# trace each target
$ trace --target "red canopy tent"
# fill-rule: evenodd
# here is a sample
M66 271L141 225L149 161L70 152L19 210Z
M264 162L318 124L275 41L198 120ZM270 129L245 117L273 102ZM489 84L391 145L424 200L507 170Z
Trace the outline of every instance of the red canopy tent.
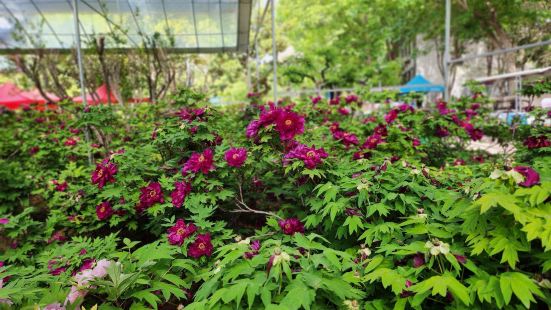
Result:
M88 104L93 105L103 104L108 103L108 99L107 88L106 84L104 84L95 90L93 97L90 93L86 95L86 100ZM82 95L77 97L73 98L73 101L77 103L82 103L83 101ZM118 101L111 91L110 98L112 103L118 103Z
M86 94L86 100L88 104L93 105L104 104L108 103L108 98L107 87L105 83L95 90L94 95L90 94ZM149 98L130 98L128 102L133 103L146 102L150 102ZM111 91L110 97L111 103L115 104L119 102L118 101L115 95ZM73 101L77 103L83 103L82 95L77 97L73 98Z
M0 106L4 106L11 110L15 110L25 105L32 104L30 103L35 102L22 94L22 90L18 88L15 84L11 83L5 83L0 85Z
M20 94L33 102L31 103L36 103L37 105L36 109L41 111L45 109L45 107L48 102L48 100L42 96L42 95L38 89L33 89L35 90L28 91L24 91ZM57 102L61 99L55 95L51 93L46 92L46 94L51 101L53 102ZM57 109L57 105L51 103L47 105L48 109Z

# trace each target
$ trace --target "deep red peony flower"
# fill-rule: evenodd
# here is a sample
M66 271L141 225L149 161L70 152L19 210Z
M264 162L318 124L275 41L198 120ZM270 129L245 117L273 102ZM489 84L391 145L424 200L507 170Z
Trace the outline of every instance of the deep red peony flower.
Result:
M414 148L421 145L421 143L419 139L417 138L413 138L412 141L412 145Z
M465 160L458 158L459 159L455 159L453 164L455 165L453 166L461 166L465 165L466 161L465 163Z
M478 113L472 109L467 109L466 108L465 113L468 118L472 118L472 117L477 115Z
M205 110L204 108L194 109L190 109L184 108L179 111L178 116L183 120L189 123L190 123L194 120L199 119L200 121L201 116L204 114Z
M34 146L30 148L28 152L29 152L30 155L33 155L37 153L40 149L40 147L38 146Z
M112 216L114 212L112 207L109 201L103 201L103 202L96 206L96 214L99 220L104 220L108 219Z
M338 110L338 111L340 114L345 116L350 115L351 112L350 109L349 109L345 107L340 107Z
M447 128L443 127L437 127L435 133L437 137L441 137L441 138L449 136L450 133L449 132Z
M348 104L355 102L358 102L359 101L359 97L353 94L351 94L346 97L345 98L345 102Z
M305 121L303 117L294 112L290 111L281 111L276 121L276 130L279 132L281 140L289 140L293 139L296 135L304 133L304 123Z
M412 263L414 268L418 268L425 264L424 254L419 253L415 255L414 254L412 261Z
M340 97L336 97L331 99L330 98L329 103L331 105L339 105L340 103Z
M383 136L383 137L388 135L388 131L386 125L382 124L378 124L374 129L374 134L379 134L377 135Z
M78 137L69 137L69 139L68 137L64 143L65 146L75 146L77 143L79 139Z
M377 146L385 141L381 135L377 134L372 134L374 135L369 136L366 140L362 146L362 148L367 149L375 149Z
M476 110L480 108L482 106L478 103L474 103L471 105L471 108L472 110Z
M167 232L168 232L168 240L170 244L175 245L182 245L185 239L197 231L197 227L192 223L186 225L183 219L178 219L175 225L169 228Z
M214 170L215 168L213 164L213 152L211 149L207 149L200 153L193 153L192 155L185 164L182 171L184 175L189 171L196 173L200 171L205 174L206 174L210 171Z
M322 100L322 97L318 96L311 98L312 105L313 104L315 105Z
M152 206L157 202L164 203L164 198L162 190L160 183L156 182L150 182L147 186L140 189L141 193L139 198L140 202L136 208L137 211L140 212Z
M523 143L527 148L532 149L543 148L551 146L551 141L548 140L546 136L543 135L538 137L534 136L531 136L525 139L524 143Z
M115 181L114 175L118 172L117 166L113 163L108 160L110 159L104 159L101 163L96 165L96 169L92 174L91 180L92 184L97 184L100 189L108 182L114 183Z
M213 246L212 246L210 234L206 233L207 234L201 234L197 235L196 240L188 246L188 255L194 258L199 258L203 256L211 256L213 250Z
M317 165L321 163L323 159L328 157L328 155L323 148L317 149L314 147L316 146L308 147L302 144L299 144L293 149L285 155L284 160L287 161L291 159L298 159L302 160L306 168L310 169L314 169Z
M68 183L65 181L62 183L60 183L56 180L53 181L53 182L55 186L55 190L60 192L64 192L66 191L68 187Z
M173 192L171 194L172 199L172 203L175 208L180 208L183 204L187 195L191 192L191 184L190 184L186 182L175 182L175 188Z
M399 110L395 109L391 109L385 116L385 121L389 124L393 122L397 118Z
M244 148L232 148L226 152L225 155L226 162L227 162L229 166L236 167L240 167L243 165L247 158L247 150Z
M441 101L436 104L438 110L441 115L446 115L450 113L450 111L451 110L447 109L447 103L442 101Z
M295 218L288 218L290 219L280 220L279 219L278 223L284 234L290 235L294 235L296 233L304 233L305 229L304 230L304 225L301 223L299 219Z
M525 180L518 184L524 187L531 187L534 185L539 184L540 180L540 177L538 173L533 169L529 167L525 166L516 166L518 167L514 167L514 171L518 172L524 176Z

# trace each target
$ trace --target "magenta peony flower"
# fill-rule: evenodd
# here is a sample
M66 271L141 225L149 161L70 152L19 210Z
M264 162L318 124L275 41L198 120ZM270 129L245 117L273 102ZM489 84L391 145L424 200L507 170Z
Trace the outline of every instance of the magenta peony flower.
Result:
M0 223L1 225L5 225L9 223L9 219L7 218L0 218Z
M465 112L466 115L469 119L478 114L477 112L471 109L466 109Z
M246 137L250 139L251 138L256 137L258 134L258 132L262 124L261 123L259 120L252 120L248 125L246 129Z
M199 258L203 256L211 256L213 250L213 246L212 246L210 234L206 233L207 234L201 234L197 235L196 240L188 246L188 255L194 258Z
M375 149L377 146L385 141L382 136L377 134L372 134L374 135L369 136L366 140L362 146L362 148L367 149Z
M110 159L104 159L101 163L96 165L96 169L92 174L91 180L92 184L97 184L99 189L103 188L103 187L107 182L111 182L111 183L115 182L114 176L118 171L117 166L113 163L108 160Z
M290 235L294 235L296 233L304 233L304 225L296 218L291 218L287 219L278 221L278 223L284 234Z
M473 103L470 108L473 110L476 110L480 108L482 106L478 103Z
M186 182L175 182L175 189L171 194L172 199L172 203L175 208L180 208L183 204L187 195L191 192L191 184L190 184Z
M211 149L207 149L200 153L193 153L192 155L185 164L182 171L184 175L189 171L196 173L200 171L205 174L206 174L210 171L214 170L215 168L213 164L213 152Z
M328 155L323 148L317 149L314 147L316 146L308 147L302 144L299 144L288 153L284 156L284 161L288 161L291 159L298 159L302 160L306 168L310 169L314 169L317 165L321 163L323 159L328 157Z
M449 136L450 134L447 128L438 126L440 127L437 127L435 132L436 136L441 138Z
M447 103L442 101L441 101L436 104L438 110L441 115L446 115L450 113L450 111L451 110L447 109Z
M243 165L247 158L247 150L244 148L232 148L226 152L225 155L226 162L227 162L229 166L236 167L240 167Z
M399 111L401 112L405 112L409 111L414 112L414 110L413 106L412 106L408 104L405 103L398 106Z
M419 139L417 138L413 138L412 141L412 145L414 148L421 145L421 143Z
M282 111L276 121L276 130L279 132L281 140L289 140L293 139L296 135L304 133L304 123L305 121L303 117L291 111Z
M540 177L538 173L533 169L529 167L525 166L516 166L518 167L514 167L514 171L518 172L524 176L524 181L518 184L524 187L531 187L534 185L539 184L540 180Z
M150 182L147 186L140 189L141 193L139 197L140 201L139 205L136 208L138 212L142 212L143 210L152 206L157 202L164 203L164 198L162 190L160 183L156 182Z
M102 221L105 220L109 219L113 214L113 209L109 201L103 201L103 202L96 206L96 214L98 219Z
M389 124L393 122L397 118L398 114L398 110L396 109L391 109L385 116L385 121Z
M168 240L170 244L175 245L182 245L185 239L194 233L198 228L192 223L186 225L183 219L178 219L175 225L168 229Z
M184 108L179 111L178 115L180 119L185 121L189 123L197 119L201 120L201 118L206 110L204 108L194 109L188 109Z

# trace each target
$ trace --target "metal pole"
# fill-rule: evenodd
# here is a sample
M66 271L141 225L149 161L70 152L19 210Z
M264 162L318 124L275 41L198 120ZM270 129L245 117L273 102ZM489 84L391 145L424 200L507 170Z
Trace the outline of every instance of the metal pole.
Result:
M448 101L450 96L449 91L449 72L450 50L450 39L451 17L451 0L446 0L445 19L445 48L443 60L444 74L444 84L445 88L444 97L444 101Z
M80 35L78 6L77 0L73 0L73 16L74 20L75 40L76 47L77 53L77 62L79 70L79 77L81 92L82 99L85 107L89 106L88 105L86 97L86 89L84 77L84 70L82 62L82 57ZM90 150L88 150L88 159L89 165L92 165L93 160L92 158L92 154ZM89 142L89 131L87 126L84 131L85 135L86 142Z
M273 68L273 86L274 104L278 105L277 104L278 97L277 84L277 58L276 35L275 21L276 15L275 4L275 0L271 0L271 5L272 27L272 46Z

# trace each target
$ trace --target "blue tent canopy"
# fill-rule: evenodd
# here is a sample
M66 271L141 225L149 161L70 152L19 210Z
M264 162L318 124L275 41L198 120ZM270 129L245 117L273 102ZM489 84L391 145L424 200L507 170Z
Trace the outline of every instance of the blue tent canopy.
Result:
M400 93L418 92L422 93L433 92L444 92L444 86L435 84L433 84L421 75L417 75L408 82L405 86L400 88Z

